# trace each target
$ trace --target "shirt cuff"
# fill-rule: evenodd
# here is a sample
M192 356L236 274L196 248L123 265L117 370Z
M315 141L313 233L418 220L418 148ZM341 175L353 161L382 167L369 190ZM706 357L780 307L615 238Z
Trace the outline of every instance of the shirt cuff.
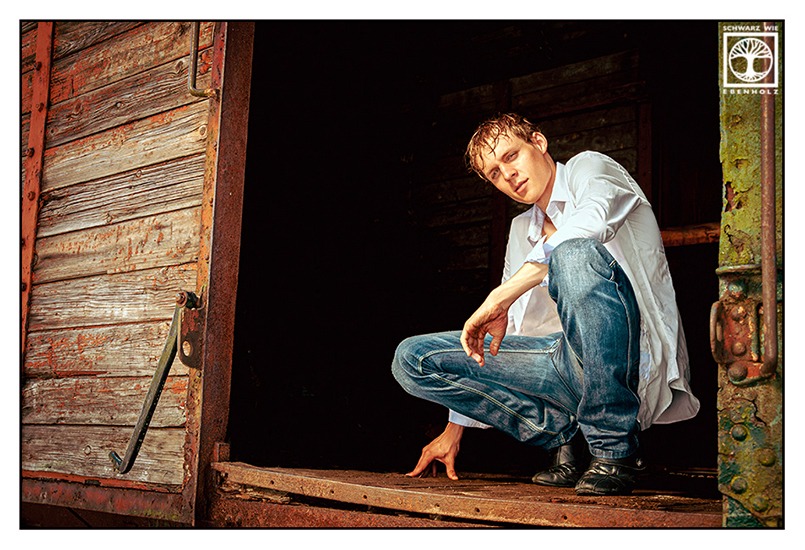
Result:
M465 427L487 429L492 427L488 425L465 416L450 409L448 421Z
M550 254L554 248L551 244L545 242L536 245L526 257L525 262L534 263L548 264L550 260ZM548 287L549 277L547 273L539 286Z

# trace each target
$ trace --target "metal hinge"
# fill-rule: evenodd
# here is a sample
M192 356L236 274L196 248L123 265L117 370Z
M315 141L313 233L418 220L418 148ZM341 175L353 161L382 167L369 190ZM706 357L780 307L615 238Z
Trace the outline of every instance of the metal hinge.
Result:
M182 291L178 295L167 339L156 370L154 374L141 412L125 453L122 459L114 450L109 455L115 470L121 474L127 473L134 464L154 413L172 364L178 352L179 357L183 364L192 368L200 368L202 355L202 332L201 299L192 292Z
M761 335L763 328L763 301L750 297L755 294L748 291L744 280L736 278L727 284L720 300L712 305L710 317L710 340L711 350L714 360L725 368L730 382L736 385L746 385L773 377L775 373L765 369L762 356ZM742 266L744 271L756 266ZM733 268L737 275L738 269Z

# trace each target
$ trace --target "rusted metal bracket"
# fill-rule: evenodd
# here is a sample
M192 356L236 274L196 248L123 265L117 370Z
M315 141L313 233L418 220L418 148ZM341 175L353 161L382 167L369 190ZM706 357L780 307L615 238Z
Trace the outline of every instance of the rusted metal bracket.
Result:
M760 266L753 265L722 268L716 271L722 279L727 281L720 300L712 305L710 320L710 340L711 350L714 360L725 368L730 382L736 385L747 385L773 377L775 372L764 368L764 363L761 351L761 332L766 328L762 322L764 302L752 297L758 294L749 290L751 274L757 276L761 270ZM776 339L776 334L762 334L764 340Z
M217 98L218 90L213 88L201 89L196 87L197 62L199 47L199 38L200 22L192 22L190 58L190 67L188 73L188 89L190 94L197 97L206 97Z
M201 346L200 309L202 300L192 292L183 291L178 294L168 336L146 397L143 407L123 458L112 450L109 455L115 470L122 475L129 472L135 461L146 434L157 405L172 364L179 350L180 360L190 368L200 368Z

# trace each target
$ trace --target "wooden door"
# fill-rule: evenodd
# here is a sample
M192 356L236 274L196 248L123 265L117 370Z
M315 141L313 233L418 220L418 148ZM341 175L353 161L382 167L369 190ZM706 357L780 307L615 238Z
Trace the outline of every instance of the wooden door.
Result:
M193 524L203 502L206 469L217 441L224 440L228 408L231 338L237 273L253 30L251 23L202 23L199 27L197 88L214 90L207 98L190 94L188 87L193 24L189 22L74 22L21 24L21 132L23 156L21 473L23 502L61 506ZM177 293L184 290L203 295L200 321L203 337L217 344L201 348L202 367L193 370L175 360L135 465L125 476L114 472L109 451L124 453L168 333Z

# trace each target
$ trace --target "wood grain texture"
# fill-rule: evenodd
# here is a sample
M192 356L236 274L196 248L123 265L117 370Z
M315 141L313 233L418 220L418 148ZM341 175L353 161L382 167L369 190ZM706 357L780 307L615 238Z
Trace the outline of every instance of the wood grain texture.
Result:
M118 273L196 262L199 248L200 208L190 208L89 229L38 239L36 246L38 260L33 274L35 283L41 283L96 275Z
M132 170L64 188L56 189L43 194L38 237L45 237L71 231L75 231L156 214L167 211L201 206L205 163L204 154L197 154L192 156L175 159L167 162Z
M152 376L156 368L169 331L171 318L163 320L133 324L50 330L30 333L25 358L24 373L25 379L40 378L62 378L84 376L109 377L121 377ZM171 368L172 375L186 375L189 369L176 359Z
M181 485L183 478L183 448L185 435L183 428L156 428L148 431L137 459L131 471L124 476L118 476L113 470L109 455L110 450L121 454L125 451L133 428L113 426L79 426L65 425L55 426L23 425L21 432L21 469L42 472L58 472L80 476L122 479L172 485Z
M181 290L195 290L197 268L195 264L182 265L113 275L106 275L35 285L32 297L29 327L30 332L53 329L143 322L164 319L171 316L175 305L176 294Z
M81 377L62 379L35 379L26 381L22 393L22 424L57 425L61 424L80 425L134 426L139 418L152 378L113 378ZM186 405L187 377L170 376L167 380L150 424L151 428L184 426Z
M205 101L191 95L188 90L188 77L189 59L180 58L136 74L98 89L56 104L48 113L47 146L52 147L60 144L194 102ZM211 49L199 52L197 85L203 88L209 87L209 61Z
M200 102L143 119L49 149L45 153L45 161L42 190L46 191L96 179L186 156L203 152L206 146L208 106L206 102Z
M188 55L190 48L192 22L150 22L135 27L128 31L56 60L54 68L51 96L51 102L55 104L110 84L175 59ZM200 33L199 48L204 49L211 46L213 23L202 23Z

